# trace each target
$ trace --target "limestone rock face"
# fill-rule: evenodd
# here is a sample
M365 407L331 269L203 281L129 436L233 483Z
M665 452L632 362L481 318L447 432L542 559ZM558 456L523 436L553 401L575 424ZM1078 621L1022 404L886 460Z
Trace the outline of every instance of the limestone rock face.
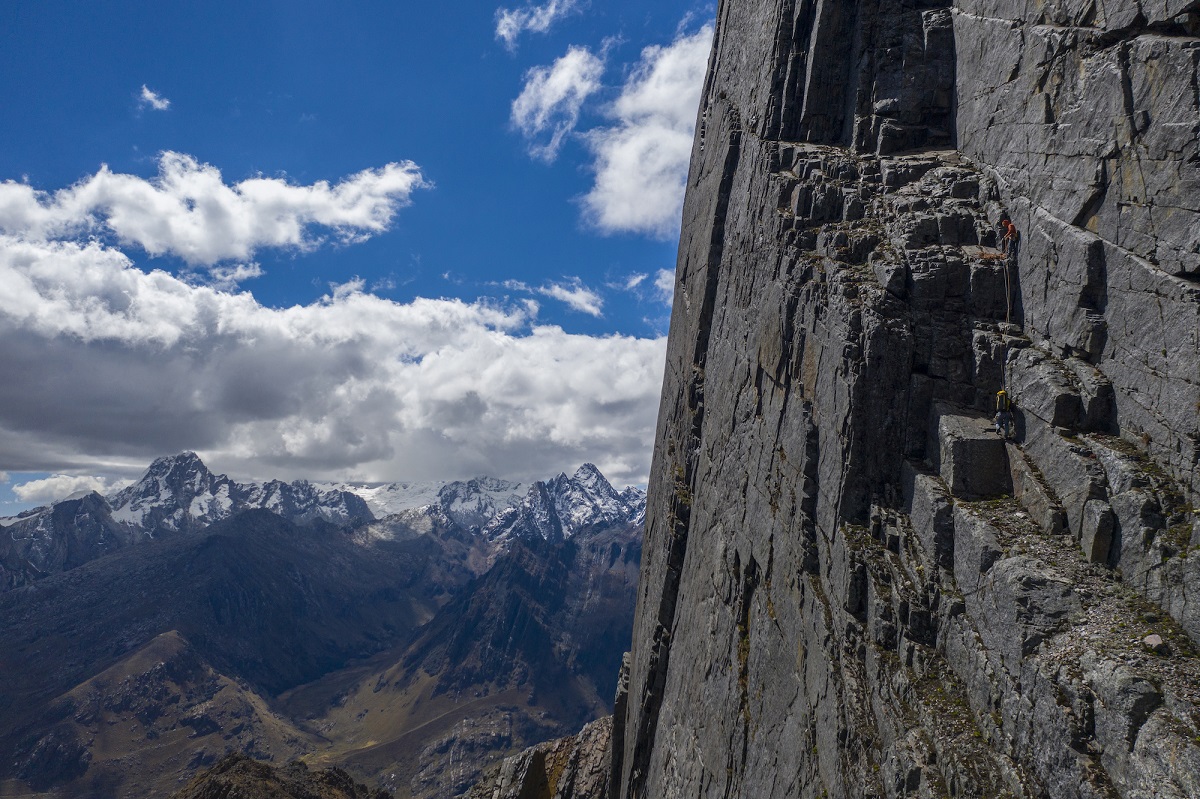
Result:
M897 0L723 0L700 112L685 205L667 367L650 484L637 618L613 734L613 797L1187 797L1200 795L1200 520L1200 3L1183 0ZM1001 387L1013 401L1008 440L987 429ZM1003 218L1015 221L1020 241L1002 255L997 231Z

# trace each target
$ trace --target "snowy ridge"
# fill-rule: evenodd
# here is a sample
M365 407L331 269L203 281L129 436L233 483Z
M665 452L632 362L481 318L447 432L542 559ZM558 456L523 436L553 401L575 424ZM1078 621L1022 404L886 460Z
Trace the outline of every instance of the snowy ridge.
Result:
M582 528L603 523L643 523L645 511L645 491L630 486L618 493L594 464L585 463L570 477L564 472L549 480L524 483L483 476L461 481L400 482L376 484L291 482L239 483L224 475L212 473L193 451L156 459L137 483L103 497L109 520L120 527L149 533L202 528L249 509L266 509L302 523L320 519L343 527L425 509L436 509L449 520L465 528L484 530L491 538L514 532L518 526L547 538L572 536ZM49 512L56 504L79 498L73 497L0 520L0 527L22 525Z
M480 527L500 512L519 503L528 489L528 484L482 476L464 481L442 482L401 482L378 484L339 483L335 484L314 484L318 488L352 493L364 500L377 519L427 507L437 507L455 522L465 527Z
M396 482L391 483L315 483L318 488L352 493L364 500L376 518L380 518L430 505L436 504L439 491L445 483L437 482Z
M630 486L619 494L593 464L585 463L570 478L563 472L551 480L535 482L520 503L500 513L484 527L483 532L493 540L533 534L548 539L569 538L586 528L604 524L631 523L644 523L645 507L645 492Z
M66 570L121 548L165 535L192 533L247 510L266 509L298 524L327 523L346 529L361 542L398 540L450 530L482 535L493 555L505 549L506 542L531 535L551 540L567 539L586 529L617 524L642 525L645 517L645 493L631 486L618 493L593 464L584 464L571 476L564 474L530 484L485 477L462 481L365 485L275 481L243 484L209 470L194 452L156 459L139 482L105 496L93 492L64 499L0 521L0 592Z
M364 500L379 520L400 514L410 519L415 511L446 518L465 528L479 530L490 539L501 540L527 535L535 535L548 539L569 538L584 528L602 524L644 524L646 493L635 487L627 487L618 493L594 464L584 463L572 476L562 473L550 479L529 484L486 477L444 483L318 484L322 487L355 493Z

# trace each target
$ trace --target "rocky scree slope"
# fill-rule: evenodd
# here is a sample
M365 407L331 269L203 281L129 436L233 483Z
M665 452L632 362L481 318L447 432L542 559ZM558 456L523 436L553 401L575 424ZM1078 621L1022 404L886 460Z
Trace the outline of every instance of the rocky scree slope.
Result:
M1200 795L1200 522L1200 3L1183 0L875 1L723 0L701 106L686 199L667 367L649 491L644 559L626 693L619 695L612 742L614 797L1188 797ZM988 428L995 393L1003 386L1015 399L1013 440L1004 441ZM1023 236L1012 259L995 258L1000 219L1012 218Z

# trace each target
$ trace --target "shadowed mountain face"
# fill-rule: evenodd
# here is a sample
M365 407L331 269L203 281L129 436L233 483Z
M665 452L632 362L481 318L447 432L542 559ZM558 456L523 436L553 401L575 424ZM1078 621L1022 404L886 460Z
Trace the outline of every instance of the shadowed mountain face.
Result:
M641 557L637 529L609 528L602 532L581 534L570 542L550 542L534 538L516 540L509 551L469 590L448 605L425 627L404 660L405 666L438 675L442 692L491 681L526 688L533 693L551 689L572 671L585 675L593 696L578 698L589 707L598 695L607 703L615 686L621 651L629 632L624 593L636 582L636 565Z
M303 756L320 765L342 765L371 784L387 783L400 796L439 796L449 783L467 785L484 766L511 751L566 733L609 711L617 660L630 635L640 548L640 491L615 492L593 467L532 485L517 509L554 525L551 538L506 507L486 516L494 496L512 484L457 484L432 504L356 524L336 525L323 518L331 504L264 501L262 497L338 497L326 488L300 492L304 484L252 486L238 494L189 455L167 468L159 460L140 484L107 499L93 494L40 509L16 524L41 524L46 552L68 553L56 561L60 570L0 596L0 796L163 796L231 750L278 761ZM254 496L256 507L204 525L224 496ZM71 560L79 541L104 544L144 523L154 528L104 551L100 545ZM446 508L461 516L485 523L466 528ZM488 524L504 516L504 528L488 533Z
M630 635L642 533L637 525L587 527L566 540L547 540L533 536L514 539L488 572L471 583L421 628L409 645L380 656L361 669L339 672L285 695L279 705L290 717L305 720L302 728L336 737L333 748L317 762L343 764L352 772L402 796L455 796L476 782L486 766L508 752L577 731L585 723L608 713L624 646ZM411 731L421 729L420 741Z
M351 658L372 653L374 641L410 631L434 609L411 598L435 549L426 537L364 549L349 546L344 532L328 528L306 531L267 511L250 511L189 537L153 543L97 561L0 598L0 636L15 670L49 690L69 687L88 671L137 647L146 636L177 629L217 664L270 693L306 681Z
M0 749L15 756L0 765L36 782L60 775L39 759L49 744L46 724L55 714L73 711L74 703L56 703L56 699L135 652L158 635L177 634L190 643L191 652L216 672L264 697L315 679L410 633L437 609L432 597L457 587L443 584L442 553L433 536L381 542L367 548L354 545L343 531L326 527L303 530L269 511L250 511L195 534L131 548L0 597L0 646L6 690L1 701ZM155 712L175 715L180 708L165 704ZM458 575L459 586L471 575L463 568Z

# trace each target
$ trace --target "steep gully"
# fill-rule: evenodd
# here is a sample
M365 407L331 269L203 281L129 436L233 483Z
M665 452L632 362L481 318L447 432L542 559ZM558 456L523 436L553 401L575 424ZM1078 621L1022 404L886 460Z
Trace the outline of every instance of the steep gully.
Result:
M1200 795L1200 555L1200 287L1200 27L1200 3L965 0L942 2L722 1L691 166L633 642L617 701L608 785L585 794L548 781L538 796L691 797L928 796L1183 797ZM1013 441L1003 441L987 428L994 395L1003 385L1015 400ZM1011 218L1024 235L1013 263L989 258L1000 219Z

